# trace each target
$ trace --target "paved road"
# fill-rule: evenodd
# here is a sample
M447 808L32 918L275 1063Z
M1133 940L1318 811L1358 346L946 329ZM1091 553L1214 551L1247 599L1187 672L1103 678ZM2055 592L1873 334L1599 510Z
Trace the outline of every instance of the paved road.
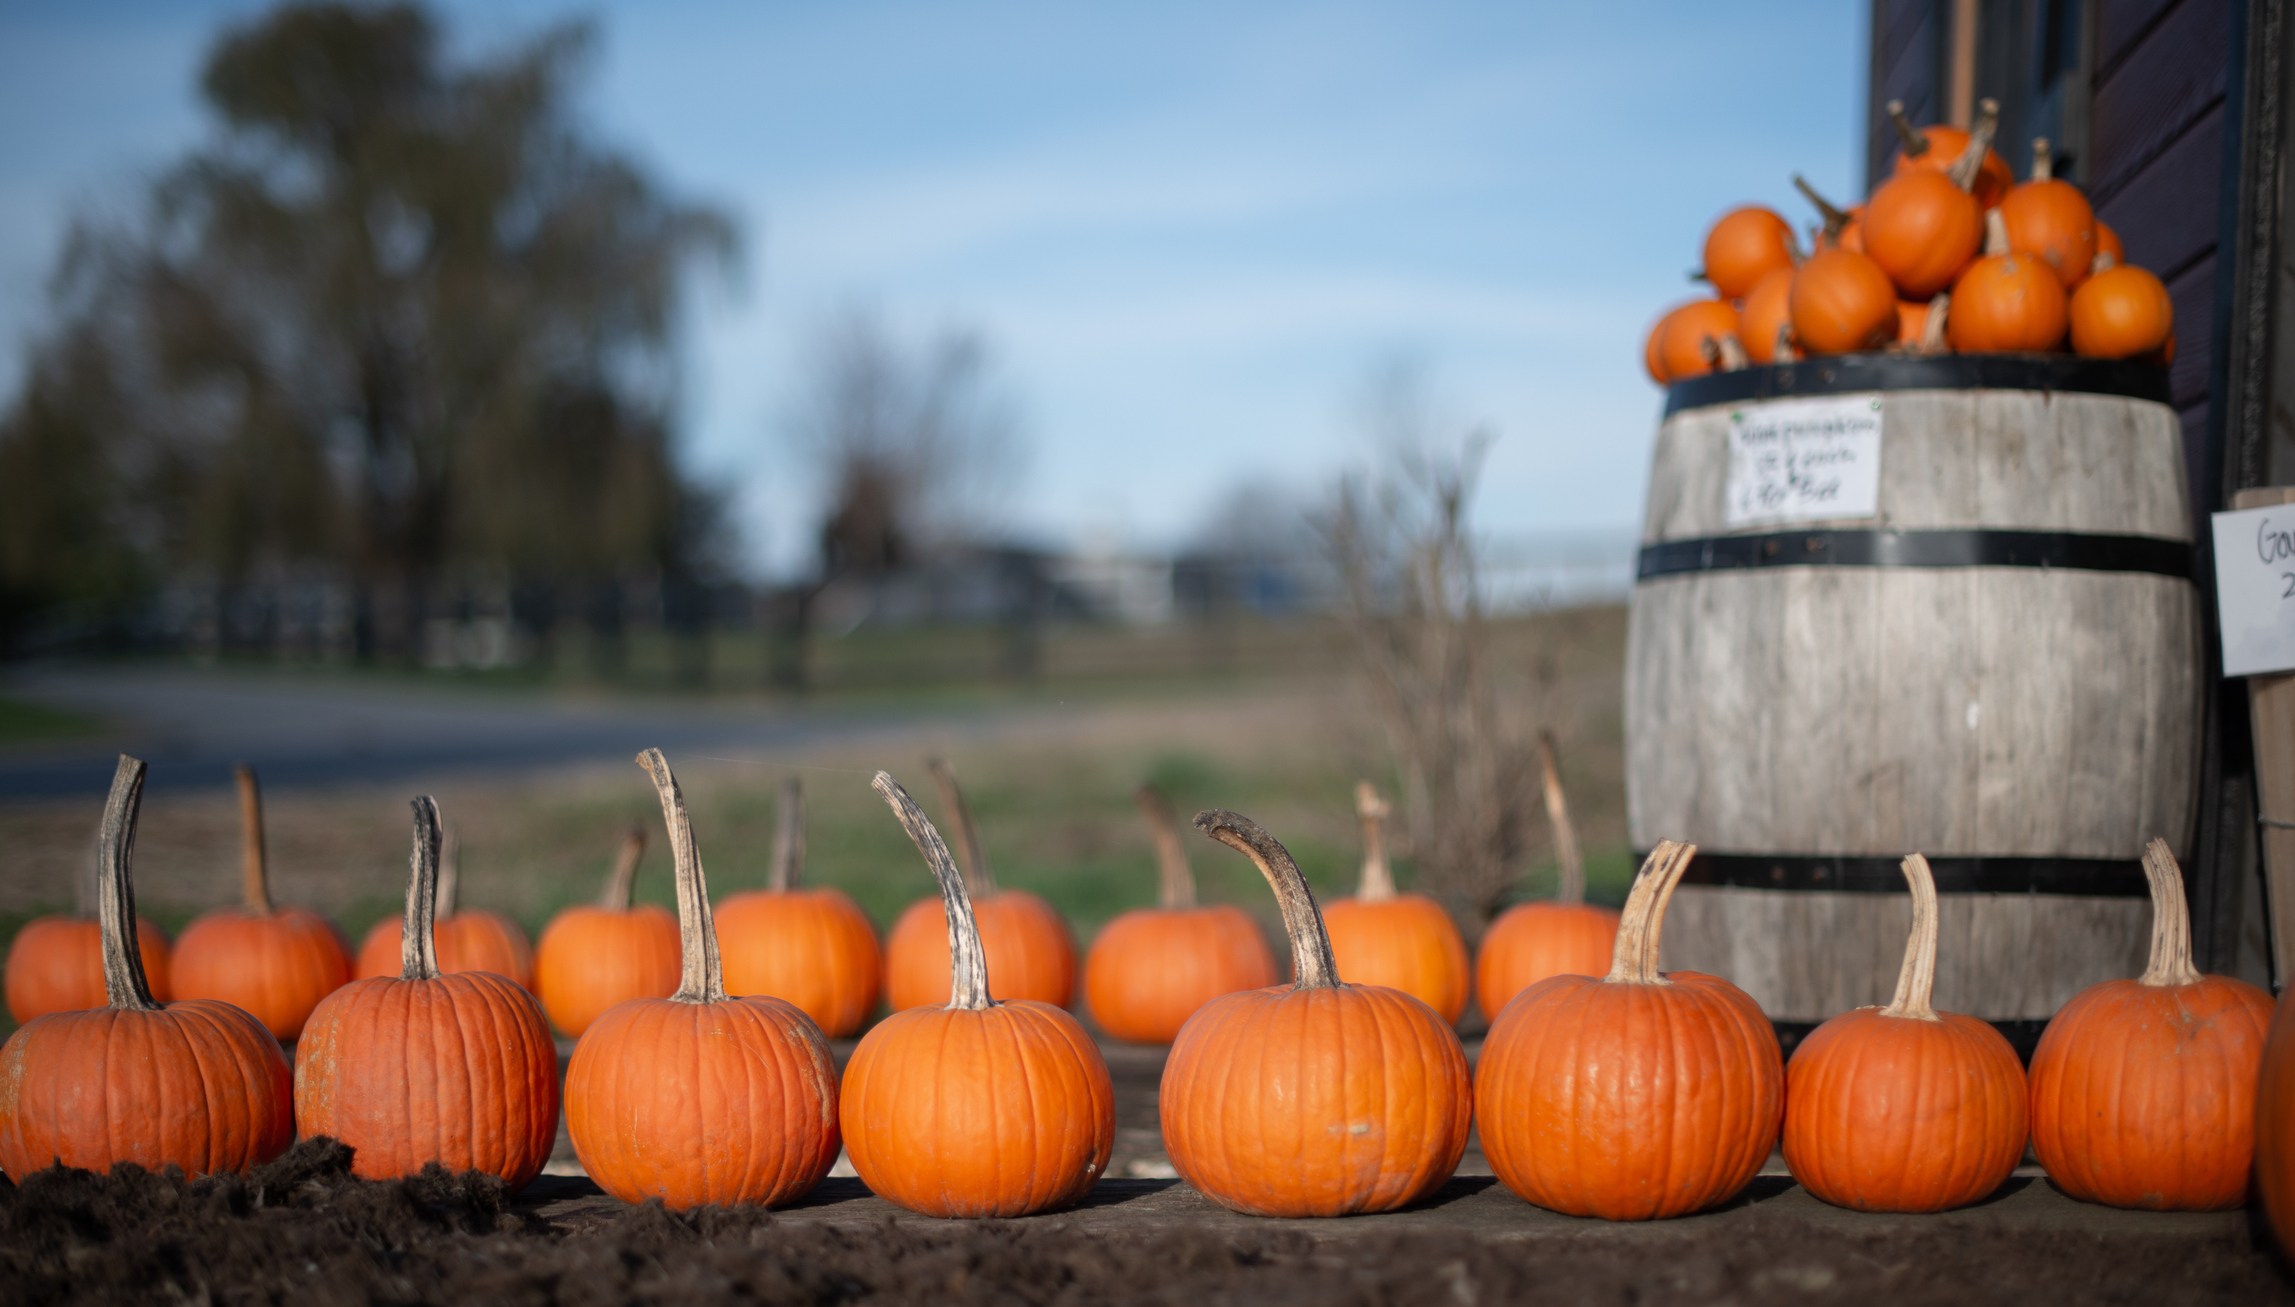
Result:
M255 764L269 789L385 782L416 776L627 760L645 746L686 753L715 749L734 755L831 737L850 738L914 722L913 714L794 710L755 704L567 700L538 694L499 694L317 674L264 675L172 667L18 670L0 681L0 694L98 716L114 728L102 739L0 749L0 801L104 794L121 750L150 762L149 788L167 790L225 786L237 761Z

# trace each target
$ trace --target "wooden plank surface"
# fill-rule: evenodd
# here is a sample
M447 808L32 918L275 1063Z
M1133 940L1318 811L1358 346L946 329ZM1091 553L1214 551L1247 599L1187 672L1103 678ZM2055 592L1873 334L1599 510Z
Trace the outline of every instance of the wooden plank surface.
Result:
M2097 71L2107 75L2133 54L2140 39L2150 31L2164 12L2176 4L2178 0L2099 0L2094 9L2096 18L2095 59ZM2196 0L2200 3L2216 3L2220 0Z
M2097 79L2092 102L2092 140L2086 170L2090 192L2101 202L2116 196L2190 131L2202 117L2219 108L2225 92L2231 0L2187 0L2163 16L2120 60Z
M2258 814L2267 820L2259 831L2265 867L2273 980L2282 985L2295 973L2295 830L2271 822L2295 822L2295 675L2248 677L2255 754ZM2295 487L2262 487L2235 492L2233 509L2248 509L2295 502Z
M2121 236L2131 261L2166 278L2177 277L2196 261L2209 255L2215 247L2220 194L2219 183L2224 115L2219 103L2120 190L2097 199L2096 214Z

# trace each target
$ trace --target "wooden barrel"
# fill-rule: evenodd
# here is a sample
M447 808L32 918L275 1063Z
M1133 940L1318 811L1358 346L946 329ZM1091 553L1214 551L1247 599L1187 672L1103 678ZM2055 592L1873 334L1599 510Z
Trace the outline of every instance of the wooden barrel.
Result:
M1849 356L1702 377L1671 388L1654 460L1629 630L1625 707L1630 832L1637 848L1684 838L1702 851L1667 913L1664 965L1722 974L1749 991L1787 1035L1849 1008L1889 1001L1910 921L1900 857L1924 852L1943 896L1936 1004L1998 1023L2026 1047L2057 1008L2086 985L2143 970L2150 921L2139 851L2155 835L2188 852L2194 810L2200 686L2191 528L2181 430L2157 368L2065 358Z

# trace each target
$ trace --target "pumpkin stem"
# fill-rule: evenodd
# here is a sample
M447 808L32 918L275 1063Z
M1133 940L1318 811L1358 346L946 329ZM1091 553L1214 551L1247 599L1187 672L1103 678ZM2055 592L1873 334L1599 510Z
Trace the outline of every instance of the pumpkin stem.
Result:
M2010 245L2004 217L1997 207L1985 213L1985 241L1983 253L1986 258L2010 254Z
M1135 792L1135 801L1150 826L1156 843L1159 872L1159 906L1165 909L1186 909L1196 907L1196 889L1189 862L1178 828L1176 812L1168 797L1154 784L1142 784Z
M1950 292L1940 292L1931 300L1918 348L1921 353L1930 354L1942 353L1946 346L1946 334L1950 302Z
M100 833L96 891L107 1007L120 1010L157 1011L162 1007L153 997L143 968L130 866L146 771L146 763L122 754L116 769Z
M997 886L974 820L951 766L941 757L927 759L927 765L941 793L944 805L956 824L959 840L958 853L967 890L973 897L984 897L997 893Z
M430 980L440 977L434 933L442 887L442 825L436 800L425 794L410 801L414 820L409 883L402 922L402 980Z
M1709 366L1725 371L1740 370L1748 366L1749 361L1735 333L1724 333L1719 338L1707 334L1701 341L1701 353Z
M1896 990L1891 1003L1880 1011L1882 1016L1933 1021L1939 1020L1932 1002L1938 932L1938 902L1931 872L1925 857L1916 853L1904 859L1901 866L1912 893L1913 922Z
M1391 814L1391 807L1379 794L1370 781L1359 781L1356 790L1357 813L1363 829L1364 859L1356 898L1364 902L1381 902L1395 899L1396 891L1384 837L1383 820Z
M1582 904L1584 897L1584 865L1559 775L1555 742L1551 731L1542 731L1537 742L1545 806L1553 833L1559 869L1558 902L1568 905Z
M1968 143L1962 154L1951 165L1948 171L1949 179L1963 191L1970 191L1981 170L1998 126L1999 103L1995 100L1988 98L1980 102L1978 118L1970 132Z
M1823 242L1835 242L1849 219L1849 215L1831 203L1811 186L1802 175L1797 173L1792 176L1792 183L1799 191L1819 212L1823 220Z
M2149 963L2138 983L2153 987L2170 987L2195 984L2205 978L2192 961L2189 908L2178 863L2165 840L2156 837L2148 845L2142 859L2154 910L2154 918Z
M2118 261L2109 250L2099 250L2092 260L2091 269L2091 276L2103 273L2119 266Z
M969 891L943 838L913 798L888 773L879 770L872 779L872 787L883 796L931 869L942 895L949 938L951 965L951 995L948 1008L979 1011L995 1005L990 995L986 960ZM943 788L953 788L953 776Z
M2033 163L2030 177L2031 181L2045 181L2052 180L2052 157L2049 139L2044 136L2034 137L2033 146Z
M1779 324L1773 350L1772 361L1778 363L1788 363L1797 361L1798 353L1795 348L1791 322L1787 320Z
M1695 845L1661 839L1639 869L1620 919L1610 972L1605 977L1605 983L1670 984L1658 970L1658 925L1673 888L1697 850Z
M626 831L613 869L600 896L599 906L609 911L620 912L629 910L634 875L646 847L647 833L643 826L633 824Z
M779 792L778 816L768 890L774 892L785 892L799 886L805 857L805 827L802 788L799 778L792 776L784 779Z
M639 754L636 761L652 777L662 808L674 861L682 960L681 985L669 1000L689 1004L721 1003L728 1000L703 869L691 830L686 802L663 753L656 747Z
M240 803L243 840L242 861L244 906L255 915L268 916L274 911L268 892L266 855L260 792L254 772L247 764L236 765L235 776Z
M1342 987L1328 934L1311 889L1293 858L1281 844L1250 819L1226 810L1214 809L1198 812L1192 824L1207 836L1248 856L1261 872L1277 898L1290 944L1295 972L1294 989L1333 988Z
M1902 152L1908 159L1922 157L1930 147L1927 137L1913 126L1906 114L1902 100L1890 100L1885 107L1900 141Z

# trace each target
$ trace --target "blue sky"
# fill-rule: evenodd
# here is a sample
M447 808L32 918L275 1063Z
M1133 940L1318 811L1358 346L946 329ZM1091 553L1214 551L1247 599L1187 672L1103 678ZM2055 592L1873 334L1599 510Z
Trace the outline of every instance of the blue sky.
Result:
M801 562L815 490L782 433L812 332L840 304L868 303L908 334L961 322L986 332L1024 418L1029 456L1005 511L1014 530L1051 542L1161 548L1183 541L1238 482L1272 480L1306 496L1369 453L1349 401L1376 362L1402 352L1422 362L1454 415L1498 430L1476 517L1504 535L1630 527L1638 518L1659 394L1639 373L1639 339L1658 308L1685 295L1705 223L1736 202L1767 201L1801 222L1791 172L1845 197L1858 170L1861 4L1441 4L729 3L701 0L591 6L476 0L441 6L458 49L485 52L565 17L593 16L603 37L582 107L597 129L679 195L720 205L738 218L748 249L737 284L695 298L681 428L690 464L732 488L751 566L777 572ZM75 209L126 207L144 180L207 131L193 83L213 31L262 7L238 3L5 5L0 14L0 393L13 393L58 242Z

